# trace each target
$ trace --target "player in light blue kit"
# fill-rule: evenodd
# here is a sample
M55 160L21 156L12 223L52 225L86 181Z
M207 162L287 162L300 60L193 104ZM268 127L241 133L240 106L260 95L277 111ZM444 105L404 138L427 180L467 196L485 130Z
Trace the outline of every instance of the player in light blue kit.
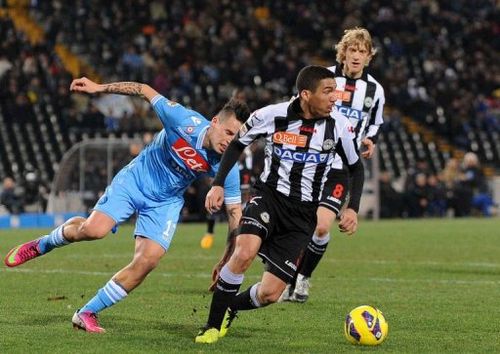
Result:
M176 228L179 215L184 202L183 195L186 188L197 178L204 175L214 176L219 167L220 157L249 115L249 109L244 103L234 100L229 101L210 122L200 114L162 96L148 85L134 82L122 82L100 85L86 78L74 79L69 90L85 93L108 93L140 96L149 101L165 127L141 153L117 174L95 206L89 218L77 217L70 219L47 235L14 248L6 255L5 264L10 267L15 267L54 249L75 242L102 239L117 225L136 213L137 217L135 232L135 251L132 261L112 277L87 304L75 313L72 319L73 325L88 332L100 333L105 331L97 322L97 313L123 299L144 280L147 275L155 268L168 249ZM230 234L237 228L241 215L241 198L238 166L234 166L225 185L226 193L225 200ZM216 266L213 276L215 280L218 270Z

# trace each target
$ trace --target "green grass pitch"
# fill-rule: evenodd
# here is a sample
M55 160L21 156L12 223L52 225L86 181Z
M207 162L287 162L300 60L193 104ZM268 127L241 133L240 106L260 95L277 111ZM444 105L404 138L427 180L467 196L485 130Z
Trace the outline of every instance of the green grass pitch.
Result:
M70 319L74 311L82 305L122 267L130 261L133 249L132 226L121 226L117 235L109 235L105 240L71 245L14 269L0 265L0 353L159 353L182 352L205 353L340 353L344 352L417 353L487 353L500 352L500 221L496 219L363 221L357 234L351 238L333 230L329 249L313 278L310 300L305 304L285 303L254 311L242 312L225 338L212 345L197 345L193 340L198 328L205 322L211 297L207 291L212 266L218 259L225 241L225 225L217 225L216 243L211 250L200 249L199 241L204 231L204 225L184 224L179 226L170 250L156 270L124 301L101 313L100 320L108 332L101 336L72 330ZM379 347L360 347L349 344L343 337L343 322L350 309L363 304L370 304L382 309L389 323L388 339ZM0 230L0 251L2 258L11 247L38 236L46 230ZM246 276L242 289L257 281L263 269L257 258Z

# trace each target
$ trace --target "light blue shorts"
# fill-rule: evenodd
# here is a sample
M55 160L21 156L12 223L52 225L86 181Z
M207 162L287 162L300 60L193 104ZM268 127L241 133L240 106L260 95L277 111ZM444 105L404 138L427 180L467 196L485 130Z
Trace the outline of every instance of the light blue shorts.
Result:
M182 196L174 195L162 201L157 201L149 198L144 195L139 188L133 176L125 170L121 170L115 177L110 185L106 188L105 192L95 205L94 209L109 216L118 224L127 220L132 214L137 213L136 227L134 233L135 236L141 236L152 240L158 243L167 251L173 238L184 201Z

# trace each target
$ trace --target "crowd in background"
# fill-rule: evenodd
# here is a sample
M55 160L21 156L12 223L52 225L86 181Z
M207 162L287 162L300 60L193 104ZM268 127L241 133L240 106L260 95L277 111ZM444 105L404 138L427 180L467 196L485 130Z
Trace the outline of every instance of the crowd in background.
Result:
M379 51L369 70L384 86L388 105L428 126L457 146L470 150L469 130L476 128L500 132L500 71L497 61L500 44L499 7L492 0L440 2L435 0L409 1L345 1L341 2L301 1L288 2L257 0L231 1L157 0L59 1L31 1L29 13L43 28L46 34L44 42L33 46L23 33L16 30L9 18L0 18L0 99L4 119L22 122L34 119L31 105L46 95L50 96L63 131L143 132L161 129L160 124L144 101L122 96L91 99L83 95L71 95L68 88L72 78L53 50L55 43L65 44L72 52L95 68L104 81L130 80L148 83L164 95L194 108L210 118L237 89L252 109L287 98L292 94L296 73L305 65L313 63L333 66L335 54L331 47L341 37L343 30L360 24L369 30ZM384 172L381 179L383 197L392 201L381 205L405 205L383 213L388 216L440 216L451 208L457 215L470 214L470 208L457 208L469 197L471 208L475 205L470 190L476 195L484 186L473 177L470 183L467 164L449 161L457 166L455 178L449 178L449 165L442 171L421 171L408 174L404 188L391 190L394 176ZM13 182L26 187L27 177ZM99 176L93 170L88 175Z
M333 44L341 37L343 29L359 25L367 27L380 50L370 70L384 86L388 103L433 128L464 149L468 148L468 131L473 126L498 130L500 67L496 65L500 44L499 6L492 0L440 2L435 0L411 1L353 1L331 2L305 0L288 2L257 0L237 1L163 1L129 0L93 1L66 2L55 0L38 2L31 12L44 25L49 46L57 42L65 43L75 53L86 60L108 80L131 80L151 83L161 93L193 107L209 116L227 99L235 87L245 89L250 107L259 107L291 95L296 74L301 67L310 63L334 64Z
M477 156L473 153L467 153L462 161L450 159L443 170L437 174L432 171L425 160L418 160L415 168L398 184L388 171L382 171L379 178L380 198L380 218L399 218L442 217L449 216L462 217L475 215L490 216L498 214L498 207L492 199L491 190L486 179L481 170ZM47 193L39 193L37 183L26 183L20 186L10 177L5 177L0 194L0 215L5 213L18 214L25 211L25 205L37 205L32 211L42 211L47 204ZM86 158L100 163L86 165L85 170L86 190L93 193L86 193L83 203L90 210L104 191L107 183L107 168L99 156L103 152L96 150L89 153ZM184 221L200 221L205 219L204 196L209 188L209 179L205 178L197 181L186 190L185 203L181 216ZM127 151L119 151L113 161L113 171L115 172L138 154L142 145L138 143L132 143ZM251 181L255 181L262 170L262 144L256 143L250 151L255 154ZM78 190L78 169L74 169L73 190Z
M482 171L477 155L471 152L464 155L462 162L454 158L448 160L444 169L437 173L431 170L426 160L418 160L413 168L399 186L388 171L382 171L379 178L380 196L380 218L406 217L416 218L423 217L440 217L449 216L462 217L474 215L491 216L498 212L497 207L492 198L491 189Z

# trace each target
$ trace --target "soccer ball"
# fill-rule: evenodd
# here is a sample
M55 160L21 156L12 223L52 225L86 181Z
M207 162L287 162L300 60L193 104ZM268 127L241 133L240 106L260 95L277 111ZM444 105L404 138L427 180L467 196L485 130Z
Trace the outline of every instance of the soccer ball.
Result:
M374 307L366 305L362 305L352 310L346 317L344 328L344 334L348 341L354 344L367 345L377 345L382 343L385 339L388 333L388 324L381 311Z

